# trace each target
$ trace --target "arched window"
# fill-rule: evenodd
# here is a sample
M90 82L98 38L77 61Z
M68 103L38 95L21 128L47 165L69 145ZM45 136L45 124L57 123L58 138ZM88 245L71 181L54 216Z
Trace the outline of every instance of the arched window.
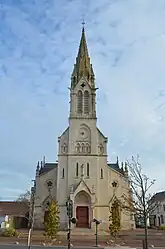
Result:
M79 174L78 170L79 172L79 167L77 162L76 165L76 177L78 177L78 172Z
M89 163L87 163L87 177L89 177Z
M86 91L84 93L84 114L88 114L89 112L89 93L90 92Z
M160 216L161 222L161 224L164 224L164 219L163 215Z
M79 154L80 152L80 145L81 144L77 143L76 149Z
M104 148L102 144L100 144L99 147L99 154L103 154L104 152Z
M62 178L64 178L64 167L62 170Z
M85 146L83 142L81 148L82 146L82 153L85 153Z
M103 179L103 169L101 167L100 174L100 178Z
M67 151L67 146L64 142L63 149L63 153L66 153Z
M87 142L86 147L86 153L90 153L90 146Z
M45 223L48 219L49 211L47 210L45 210L44 215L44 221Z
M79 90L78 92L77 101L77 111L78 113L82 113L83 105L83 96L82 91Z

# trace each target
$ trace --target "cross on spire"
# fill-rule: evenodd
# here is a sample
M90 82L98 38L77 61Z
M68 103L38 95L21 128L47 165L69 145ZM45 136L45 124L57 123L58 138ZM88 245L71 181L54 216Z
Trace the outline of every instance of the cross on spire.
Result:
M84 29L85 23L84 18L82 21L82 26Z
M93 70L92 65L90 62L90 58L88 52L87 44L85 35L85 31L84 27L85 23L84 19L82 19L82 31L80 43L77 56L76 59L76 63L74 66L73 72L72 73L71 84L71 88L74 88L77 83L79 82L82 77L86 77L86 79L91 82L89 82L92 88L95 88L94 83L94 74Z

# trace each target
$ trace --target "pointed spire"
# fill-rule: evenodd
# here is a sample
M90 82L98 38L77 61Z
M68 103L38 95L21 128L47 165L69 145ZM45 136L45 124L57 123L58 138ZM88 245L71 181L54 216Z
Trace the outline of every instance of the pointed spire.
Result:
M45 156L43 156L43 166L45 166Z
M128 172L127 162L125 162L125 171Z
M119 159L117 155L117 160L116 163L118 167L119 165Z
M40 167L39 162L40 161L38 161L36 169L36 176L39 176Z
M87 44L85 34L85 30L83 26L82 31L82 35L81 37L79 49L77 58L78 60L82 59L86 60L84 62L88 63L88 60L89 58Z
M82 32L79 48L78 53L76 60L76 65L75 63L74 67L71 79L71 88L74 88L79 81L82 77L86 77L86 78L89 82L92 88L93 87L94 89L94 74L92 66L90 63L90 58L88 52L87 44L85 34L85 30L83 25ZM84 26L84 23L83 24Z
M125 176L128 177L128 169L127 162L125 162L125 166L124 170L125 172Z
M125 163L121 162L121 169L124 173L124 164Z

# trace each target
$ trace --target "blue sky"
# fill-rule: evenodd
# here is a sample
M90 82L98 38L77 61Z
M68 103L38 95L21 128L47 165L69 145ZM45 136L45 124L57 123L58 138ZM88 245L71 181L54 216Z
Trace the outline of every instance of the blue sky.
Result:
M70 77L80 41L82 17L86 22L86 33L89 51L96 77L96 84L99 89L97 93L97 106L98 126L109 139L108 144L109 161L116 161L116 155L121 160L129 159L133 155L139 154L144 171L148 176L157 180L152 191L163 190L165 179L165 85L165 0L86 0L57 0L0 0L0 160L1 164L0 171L0 199L10 200L14 199L31 185L31 179L34 179L36 164L45 155L47 161L54 162L57 158L57 138L68 125L69 96L68 87L70 83Z

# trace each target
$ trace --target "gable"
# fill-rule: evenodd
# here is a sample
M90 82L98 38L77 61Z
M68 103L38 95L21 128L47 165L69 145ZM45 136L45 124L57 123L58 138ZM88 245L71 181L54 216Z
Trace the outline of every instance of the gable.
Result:
M101 131L100 131L98 127L97 129L99 137L105 140L106 140L107 143L107 137L105 137Z
M84 180L81 180L78 184L74 186L73 192L76 193L81 192L79 191L84 191L88 193L90 196L91 192L89 188L85 182Z
M85 91L86 90L91 91L92 89L89 83L85 77L82 77L78 83L75 87L74 91L76 91L80 90Z
M115 192L112 197L110 199L108 204L110 205L111 204L115 202L116 201L119 203L121 203L119 199L116 197Z
M50 204L52 200L53 199L49 196L47 196L44 201L43 200L42 206L44 210L48 209Z
M65 129L63 133L62 132L61 136L58 137L58 139L61 139L63 137L68 137L69 135L69 127L66 128L68 129Z

